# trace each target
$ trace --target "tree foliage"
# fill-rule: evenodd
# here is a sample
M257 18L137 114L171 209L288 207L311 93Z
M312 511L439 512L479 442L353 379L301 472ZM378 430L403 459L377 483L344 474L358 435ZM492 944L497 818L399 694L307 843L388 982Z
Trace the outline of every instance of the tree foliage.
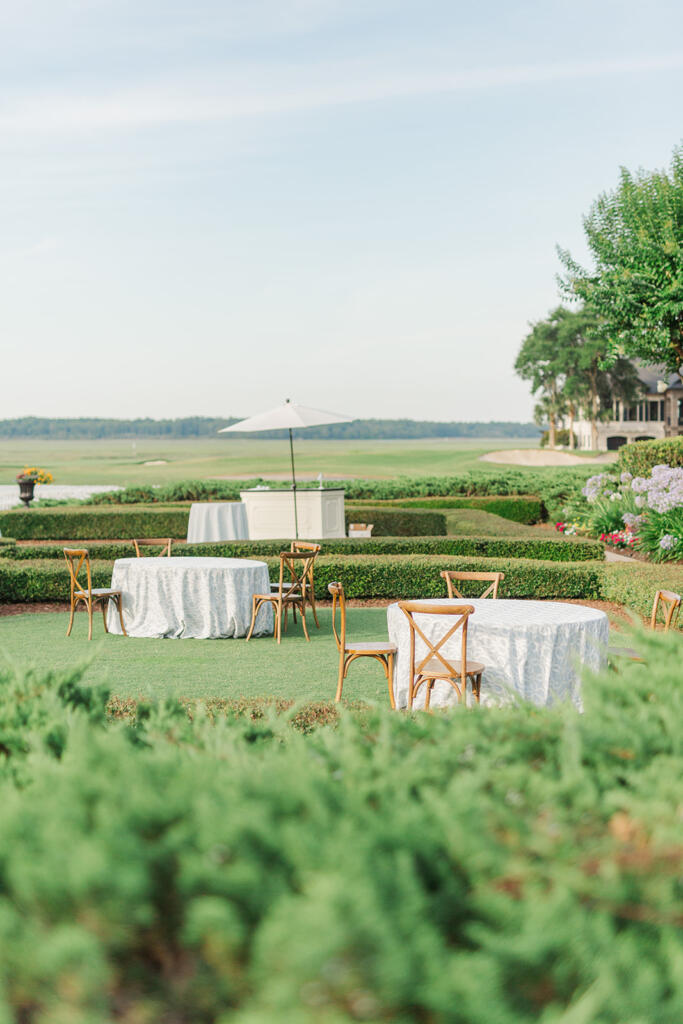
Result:
M595 310L599 320L599 329L612 357L623 356L640 359L649 364L664 364L669 372L679 373L683 362L683 146L674 151L669 171L639 172L634 174L622 167L619 185L614 191L601 194L583 221L587 241L594 263L592 272L579 265L565 249L558 250L565 272L562 284L566 296L581 299Z
M549 422L549 445L554 448L558 419L568 415L570 435L580 410L592 424L592 448L597 448L597 421L609 416L614 397L631 402L638 396L640 385L636 370L631 361L621 356L615 358L610 365L604 365L608 351L598 315L588 306L573 311L559 305L545 320L535 323L521 347L515 366L517 373L531 383L533 394L540 393L540 398L535 410L536 423Z

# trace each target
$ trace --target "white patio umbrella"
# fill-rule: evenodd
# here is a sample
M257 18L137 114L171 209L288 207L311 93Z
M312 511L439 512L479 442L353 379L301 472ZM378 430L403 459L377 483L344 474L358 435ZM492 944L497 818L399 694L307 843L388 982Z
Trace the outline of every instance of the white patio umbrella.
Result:
M350 422L352 418L348 416L316 409L293 403L288 399L283 404L267 412L245 419L220 430L219 433L230 432L246 433L287 429L289 432L292 484L294 502L295 532L298 540L298 522L295 468L292 430L342 422Z

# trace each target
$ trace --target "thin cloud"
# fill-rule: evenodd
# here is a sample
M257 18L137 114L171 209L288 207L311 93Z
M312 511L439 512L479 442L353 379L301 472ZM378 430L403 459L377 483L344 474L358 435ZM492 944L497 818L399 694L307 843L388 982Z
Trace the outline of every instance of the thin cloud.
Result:
M196 83L180 90L176 84L149 86L103 93L99 95L50 94L7 98L0 112L0 133L27 138L43 135L73 135L168 126L179 126L311 111L338 106L399 100L440 94L444 95L528 85L537 85L615 76L669 72L683 70L683 52L642 58L629 58L437 72L387 72L381 74L353 65L328 66L307 81L273 83L271 70L269 88L260 91L242 87L239 83L220 81L198 87ZM251 82L259 75L252 70L248 77Z

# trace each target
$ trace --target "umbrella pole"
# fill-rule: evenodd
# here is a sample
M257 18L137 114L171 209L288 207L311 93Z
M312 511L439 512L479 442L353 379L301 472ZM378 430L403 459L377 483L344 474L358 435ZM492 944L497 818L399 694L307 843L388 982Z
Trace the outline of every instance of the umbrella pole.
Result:
M293 491L294 507L295 529L295 536L298 541L299 537L298 528L297 497L297 489L295 473L295 469L293 445L293 440L292 429L289 427L290 454L291 460L292 485Z

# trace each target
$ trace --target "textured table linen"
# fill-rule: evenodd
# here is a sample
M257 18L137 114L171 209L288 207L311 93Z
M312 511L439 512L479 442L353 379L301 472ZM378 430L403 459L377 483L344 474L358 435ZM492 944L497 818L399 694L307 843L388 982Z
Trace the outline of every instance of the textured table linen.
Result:
M486 666L482 681L481 700L482 705L508 702L516 695L539 706L550 706L569 701L582 711L580 673L582 665L596 671L606 664L609 624L606 614L594 609L576 605L545 601L470 599L456 602L471 605L476 609L468 621L468 660L479 661ZM389 639L398 647L394 678L394 691L397 707L406 707L410 674L410 632L407 618L396 603L387 609ZM435 642L452 624L450 618L418 614L416 621L430 641ZM431 700L431 707L456 705L458 697L449 683L440 681L435 684ZM440 650L448 660L460 660L461 634L459 630ZM416 635L416 657L424 656L427 646ZM415 698L414 707L424 707L424 684ZM450 603L447 599L424 603Z
M209 502L191 504L188 526L187 543L197 543L215 541L244 540L249 538L246 510L244 504L240 502Z
M246 559L187 557L147 557L115 560L111 588L121 591L124 625L129 636L155 638L229 638L246 636L251 619L253 593L269 593L268 567L264 562ZM268 606L260 610L254 634L272 633L273 625L272 609ZM118 617L110 604L107 621L110 632L121 634Z

